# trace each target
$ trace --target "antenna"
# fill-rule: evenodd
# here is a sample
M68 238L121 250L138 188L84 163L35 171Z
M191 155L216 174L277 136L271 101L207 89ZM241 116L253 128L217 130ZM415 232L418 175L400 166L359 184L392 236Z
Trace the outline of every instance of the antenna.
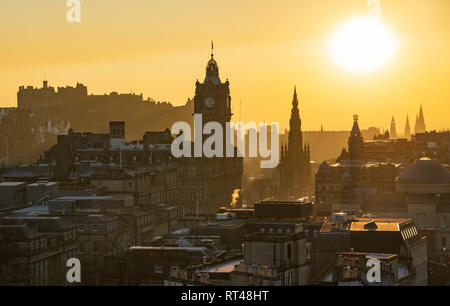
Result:
M214 44L212 39L211 41L211 55L212 59L214 55Z

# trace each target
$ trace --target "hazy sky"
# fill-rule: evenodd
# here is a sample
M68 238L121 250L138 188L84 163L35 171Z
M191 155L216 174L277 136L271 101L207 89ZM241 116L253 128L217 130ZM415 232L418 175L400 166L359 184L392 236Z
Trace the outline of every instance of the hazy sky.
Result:
M450 0L381 0L382 18L398 39L398 51L392 61L381 69L366 75L353 74L335 66L326 47L332 33L340 24L353 17L367 14L366 0L154 0L82 0L81 24L71 24L66 21L66 0L0 0L0 83L0 106L16 106L16 91L20 85L40 86L45 75L52 86L76 85L77 80L87 85L90 93L100 94L111 91L140 93L158 100L180 105L194 95L195 81L203 78L210 51L210 40L214 40L216 57L222 80L230 79L233 110L238 120L239 103L242 99L242 121L278 121L283 129L287 127L294 84L298 87L303 130L319 130L322 123L326 129L351 129L353 113L359 113L361 127L375 126L387 128L392 116L396 117L398 129L403 131L406 115L410 116L412 128L421 102L423 103L427 127L431 129L450 128Z

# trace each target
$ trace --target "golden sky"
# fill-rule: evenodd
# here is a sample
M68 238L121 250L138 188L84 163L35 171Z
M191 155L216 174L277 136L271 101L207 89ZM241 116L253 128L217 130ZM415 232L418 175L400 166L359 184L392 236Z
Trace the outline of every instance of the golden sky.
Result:
M387 128L393 115L397 121L397 128L403 131L406 115L410 116L412 128L421 102L423 106L428 129L450 128L450 0L381 0L382 18L397 38L398 50L391 62L375 72L361 75L348 72L336 66L327 49L327 42L335 29L349 18L367 14L366 0L188 0L82 0L81 24L71 24L66 21L66 0L0 0L0 25L2 38L0 42L0 106L16 106L16 91L20 85L40 86L45 75L51 86L74 86L78 80L87 85L90 93L101 94L113 91L142 93L155 99L180 105L194 95L195 81L203 78L210 51L210 40L214 40L216 57L222 80L230 79L232 100L236 121L239 113L239 101L242 100L242 121L279 121L283 130L288 126L293 88L297 84L304 130L319 130L322 123L326 130L351 129L353 113L360 114L360 127L377 126Z

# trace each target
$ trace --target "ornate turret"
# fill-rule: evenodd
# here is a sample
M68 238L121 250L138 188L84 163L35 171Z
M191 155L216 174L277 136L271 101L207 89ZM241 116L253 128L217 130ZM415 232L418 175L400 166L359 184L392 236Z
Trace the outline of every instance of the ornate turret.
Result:
M352 161L363 161L363 150L364 143L358 123L358 115L354 115L353 120L354 118L354 123L352 129L351 134L348 141L349 156L349 160Z
M219 70L218 65L214 57L214 47L212 42L211 45L211 57L206 66L206 75L203 83L197 81L194 99L194 114L203 114L203 124L206 124L211 121L218 122L225 126L226 122L230 121L232 116L231 109L231 99L228 79L226 82L222 83L219 77Z
M215 84L220 84L221 82L220 78L219 77L219 68L217 63L215 59L214 58L214 50L213 41L211 44L212 49L211 50L211 58L208 62L206 68L206 76L204 82L206 85L207 81L211 81Z

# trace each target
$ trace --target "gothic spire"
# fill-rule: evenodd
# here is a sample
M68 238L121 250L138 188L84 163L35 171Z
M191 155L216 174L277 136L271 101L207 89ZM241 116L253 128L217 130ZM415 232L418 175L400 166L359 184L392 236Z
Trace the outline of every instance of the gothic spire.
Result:
M293 106L293 107L298 108L298 99L297 95L296 86L294 88L293 103L292 102Z
M296 88L295 86L293 96L290 122L289 139L289 148L296 151L300 152L303 150L302 145L303 147L303 142L301 128L301 122L298 105L299 105ZM293 153L296 154L298 153Z
M405 127L404 137L408 139L412 138L411 137L411 132L409 120L409 116L407 115Z
M423 109L422 105L421 104L419 114L416 118L415 131L416 135L418 133L425 133L426 129L424 116Z

